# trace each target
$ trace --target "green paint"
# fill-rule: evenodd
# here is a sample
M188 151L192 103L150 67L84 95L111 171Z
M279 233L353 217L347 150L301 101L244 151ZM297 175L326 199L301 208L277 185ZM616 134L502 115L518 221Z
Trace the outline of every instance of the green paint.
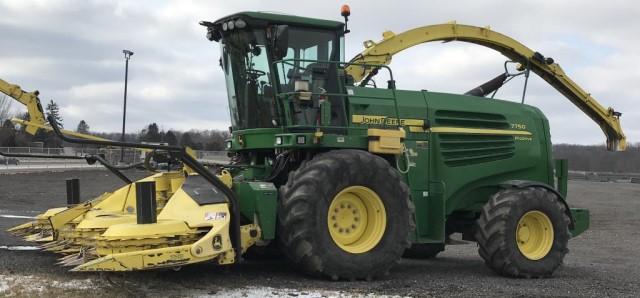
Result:
M575 237L579 235L585 231L589 228L590 220L590 213L588 209L572 208L570 209L574 223L574 228L570 230L571 237Z
M256 219L262 231L262 239L266 240L270 240L275 238L277 200L277 189L272 183L264 182L242 182L240 183L234 183L233 189L240 198L240 209L245 221L252 222Z
M230 151L251 158L245 168L233 170L233 175L246 180L233 185L241 201L242 213L250 222L257 213L266 240L274 235L276 212L272 193L267 194L253 186L271 174L275 154L290 151L299 153L298 158L308 158L320 152L337 149L350 148L368 150L367 128L382 128L397 129L399 124L407 133L404 142L411 166L403 177L411 189L411 198L415 205L416 230L413 241L425 243L443 243L448 232L469 232L475 218L490 196L499 190L499 185L508 180L528 180L555 186L561 194L566 195L566 161L552 162L549 124L543 113L535 107L515 102L446 93L349 86L339 68L341 61L304 61L301 55L288 62L292 64L291 71L298 69L299 80L308 80L315 99L302 101L293 88L294 77L280 73L284 62L271 61L271 77L263 76L264 82L236 82L237 89L244 89L243 97L262 104L274 102L274 127L233 130ZM245 16L267 24L288 24L290 29L314 28L308 34L320 34L318 29L331 30L338 36L342 35L342 23L297 17L263 13L240 13L222 20ZM588 228L589 215L587 210L571 209L576 225L572 232L574 236ZM306 45L298 45L299 53L319 53L326 42L315 44L310 36ZM407 160L395 156L385 156L393 166L399 165L402 170L407 170ZM268 97L259 89L244 88L244 86L273 85L273 97ZM337 76L318 65L334 63ZM353 115L368 116L366 123L353 123ZM241 106L234 101L239 97L230 93L230 106ZM425 125L409 127L411 121ZM260 36L258 26L254 26L255 36ZM243 60L236 67L246 67ZM272 53L268 45L265 52Z
M300 25L319 28L334 30L338 28L341 28L345 25L341 22L319 19L296 16L292 15L261 12L240 12L217 20L216 23L225 20L240 18L251 19L258 21L265 21L271 23L277 24Z

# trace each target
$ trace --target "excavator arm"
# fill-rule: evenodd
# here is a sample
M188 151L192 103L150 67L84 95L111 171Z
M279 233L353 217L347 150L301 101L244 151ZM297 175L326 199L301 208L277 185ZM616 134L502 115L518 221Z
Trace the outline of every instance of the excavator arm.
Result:
M512 38L491 30L487 27L479 27L453 23L430 25L409 30L399 34L389 31L383 32L383 38L380 42L364 41L365 50L352 59L346 69L347 73L353 77L356 82L361 81L375 71L375 67L365 66L360 64L375 65L388 65L396 53L419 44L435 41L459 41L473 43L496 50L508 58L521 64L540 76L568 99L600 126L607 139L607 149L622 151L626 150L626 138L622 130L619 118L621 114L610 107L606 108L601 105L588 93L579 86L565 74L561 67L550 58L546 58L541 54L530 49Z
M32 92L27 92L21 89L20 86L11 84L1 79L0 80L0 91L13 98L27 107L30 120L26 121L20 120L25 123L20 123L21 124L26 125L26 131L30 134L35 135L39 128L37 125L46 125L46 122L42 107L38 98L39 93L37 90ZM29 125L30 122L36 125Z
M0 92L1 92L13 98L27 107L27 111L29 115L29 121L14 118L10 120L17 124L24 125L26 128L26 132L34 136L40 128L47 131L53 131L53 129L49 126L43 111L40 101L38 97L40 91L27 92L22 90L20 86L11 84L1 79L0 80ZM85 139L96 140L107 140L105 139L90 135L67 130L62 130L65 134Z

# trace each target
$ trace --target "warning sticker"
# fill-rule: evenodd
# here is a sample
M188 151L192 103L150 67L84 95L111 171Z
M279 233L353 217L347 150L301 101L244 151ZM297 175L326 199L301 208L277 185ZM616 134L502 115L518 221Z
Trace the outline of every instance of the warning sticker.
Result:
M227 213L225 212L206 212L204 215L204 219L205 221L218 220L222 220L226 218Z

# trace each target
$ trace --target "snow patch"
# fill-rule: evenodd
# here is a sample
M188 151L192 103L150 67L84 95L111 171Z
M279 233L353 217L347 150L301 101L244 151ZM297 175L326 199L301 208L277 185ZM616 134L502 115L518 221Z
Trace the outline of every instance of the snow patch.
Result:
M41 293L52 288L82 290L92 289L96 287L95 281L88 279L80 279L64 281L53 280L53 281L47 278L30 275L25 276L5 275L0 275L0 296L5 295L25 294L38 292Z
M16 251L27 251L36 250L40 250L40 248L35 246L7 246L1 245L0 248L1 249Z
M4 218L8 218L23 219L35 219L35 217L31 216L12 215L0 215L0 217Z
M402 297L400 296L395 296L379 295L371 293L365 294L359 294L348 292L328 290L303 290L284 288L258 287L244 287L246 288L232 289L222 289L216 292L212 292L202 295L193 295L196 297L223 297L232 298L261 297L270 298L281 297L304 298L335 297Z
M2 279L0 279L0 294L7 292L9 288L9 286L8 282Z

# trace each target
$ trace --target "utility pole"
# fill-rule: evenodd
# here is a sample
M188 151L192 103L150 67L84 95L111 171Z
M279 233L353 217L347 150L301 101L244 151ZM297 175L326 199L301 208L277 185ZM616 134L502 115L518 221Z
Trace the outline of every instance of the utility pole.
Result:
M121 141L124 142L125 140L125 130L126 118L127 96L128 74L128 66L130 57L134 54L132 51L128 50L123 50L124 55L125 59L125 73L124 96L123 115L122 130ZM120 163L124 163L124 158L125 148L121 146L121 150Z

